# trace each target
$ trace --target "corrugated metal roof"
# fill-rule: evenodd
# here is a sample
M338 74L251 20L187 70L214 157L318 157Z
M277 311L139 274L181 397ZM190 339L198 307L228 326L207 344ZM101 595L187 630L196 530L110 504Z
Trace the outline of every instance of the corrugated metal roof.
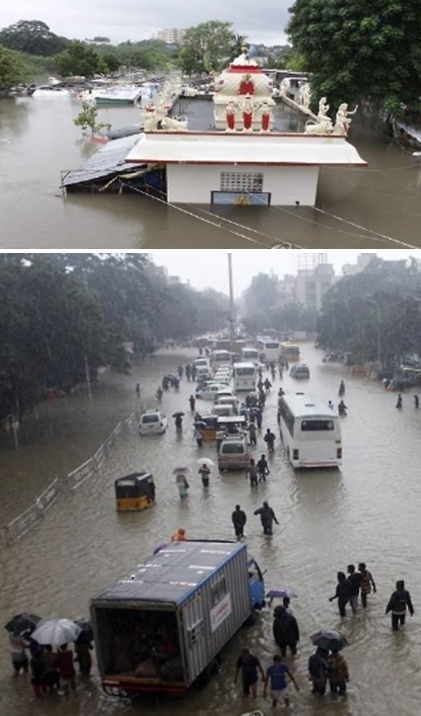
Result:
M157 602L177 604L183 600L187 594L196 588L216 569L237 553L245 549L245 545L234 542L194 542L187 541L172 543L138 565L127 575L103 590L92 599L94 604L106 603L112 601L134 601Z
M116 174L133 171L137 168L135 164L125 162L125 158L139 140L139 135L133 135L113 140L104 145L79 169L70 171L63 180L63 186L65 187L107 177L111 175ZM139 162L139 166L142 166L143 162Z

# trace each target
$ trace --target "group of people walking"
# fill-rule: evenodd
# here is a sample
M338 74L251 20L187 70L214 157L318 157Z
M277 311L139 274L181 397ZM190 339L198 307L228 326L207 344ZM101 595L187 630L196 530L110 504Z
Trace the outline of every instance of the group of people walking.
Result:
M263 529L263 534L271 536L273 533L273 523L279 525L279 524L274 511L270 506L268 502L264 501L261 507L254 511L254 515L260 515L261 524ZM247 515L241 508L241 506L237 504L234 511L232 513L231 518L234 528L235 535L238 541L245 537L244 532L244 528L247 522Z
M349 602L353 614L357 614L358 603L358 599L360 595L363 608L367 608L367 596L371 591L376 592L376 586L372 574L367 568L365 562L360 562L358 566L358 572L353 564L348 565L346 574L342 571L338 571L337 576L337 584L335 594L329 599L330 601L337 600L338 604L339 613L341 617L346 617L346 606Z

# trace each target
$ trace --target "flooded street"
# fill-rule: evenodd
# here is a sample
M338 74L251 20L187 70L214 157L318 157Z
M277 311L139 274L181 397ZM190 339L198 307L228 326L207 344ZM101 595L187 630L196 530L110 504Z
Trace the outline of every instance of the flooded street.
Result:
M345 248L368 249L420 247L419 208L421 189L421 161L403 151L395 142L388 143L379 135L368 134L354 123L351 138L361 155L369 164L368 168L325 168L321 171L316 208L284 208L214 207L183 205L185 212L142 195L74 195L63 199L60 189L60 171L79 168L97 148L82 138L80 129L72 121L80 111L80 104L69 97L43 98L28 97L0 101L0 210L2 217L0 244L1 249L146 249L265 249L283 241L292 243L295 248ZM111 107L99 110L99 121L111 123L114 129L136 124L141 115L137 108ZM186 109L185 101L182 108L189 118L191 128L195 128L195 113L200 113L200 102ZM288 128L290 110L286 109L279 125Z
M252 493L243 473L212 474L209 493L203 491L196 462L202 455L216 459L216 448L209 442L200 451L192 438L192 418L187 401L195 386L183 379L179 391L165 391L161 407L170 418L175 410L185 410L183 436L177 438L172 418L165 436L140 437L136 429L124 432L100 470L73 491L63 490L43 520L14 546L1 546L2 589L0 593L1 625L17 612L31 611L45 617L87 617L90 597L130 569L182 525L190 538L233 539L230 514L238 502L247 513L246 542L265 573L266 589L289 585L299 594L292 605L302 633L297 657L288 659L302 690L291 695L296 714L388 716L392 709L401 716L418 714L421 695L419 668L421 658L420 617L421 574L417 566L421 557L421 483L419 479L419 440L421 413L415 410L412 394L404 394L402 411L395 410L396 394L384 391L379 383L351 376L344 366L321 363L323 355L310 344L302 344L302 358L310 365L311 377L306 384L285 376L282 383L284 390L307 390L320 399L338 401L339 380L345 378L348 415L342 422L344 459L341 471L292 471L277 439L267 483ZM78 394L40 405L36 415L28 416L16 450L9 436L2 435L0 471L0 511L2 527L22 512L54 478L64 476L93 455L118 422L139 408L134 386L140 380L142 405L150 408L162 375L195 358L194 349L162 350L132 370L131 377L105 373L90 395ZM223 670L204 690L191 692L187 701L149 700L129 703L104 696L95 669L89 683L78 681L77 694L62 698L51 696L36 704L30 685L23 676L13 681L5 629L0 652L0 712L6 716L42 715L81 716L152 714L183 716L187 709L202 716L236 716L252 709L233 682L235 660L242 646L248 645L268 667L276 650L272 636L272 610L266 609L253 629L241 631L223 652ZM351 644L343 651L351 673L347 702L332 702L330 696L317 700L310 693L306 664L312 651L309 635L320 627L341 628ZM370 594L368 610L340 621L336 604L328 601L336 587L336 572L364 560L376 580L378 594ZM140 513L116 514L113 479L140 469L150 469L157 484L157 501L155 507ZM396 580L403 578L412 595L416 613L401 632L394 634L384 610ZM252 514L267 498L280 521L272 539L263 536L259 519ZM171 469L177 464L191 465L190 492L187 501L180 501ZM264 411L263 432L269 427L276 433L277 390L282 382L277 379ZM256 707L270 715L270 702L262 699L260 685ZM256 456L264 451L265 443L259 434Z

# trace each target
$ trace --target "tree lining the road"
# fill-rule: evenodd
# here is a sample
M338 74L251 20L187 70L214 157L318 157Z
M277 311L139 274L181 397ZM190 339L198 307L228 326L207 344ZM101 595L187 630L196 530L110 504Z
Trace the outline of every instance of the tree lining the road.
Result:
M224 327L228 316L228 298L213 291L197 291L184 284L170 281L144 254L101 255L89 254L4 254L0 256L0 328L2 339L0 346L0 422L11 416L19 418L45 397L47 389L55 387L67 392L77 383L96 379L99 366L107 366L118 372L128 372L129 357L124 348L124 342L132 343L135 355L141 357L153 351L167 339L185 340L192 335Z
M382 366L386 370L392 370L399 365L404 354L421 353L421 262L412 258L409 263L402 261L385 261L381 259L372 259L365 270L353 276L346 276L336 283L325 295L321 313L318 323L318 344L326 349L347 351L351 352L354 360L359 363L377 360L379 350Z

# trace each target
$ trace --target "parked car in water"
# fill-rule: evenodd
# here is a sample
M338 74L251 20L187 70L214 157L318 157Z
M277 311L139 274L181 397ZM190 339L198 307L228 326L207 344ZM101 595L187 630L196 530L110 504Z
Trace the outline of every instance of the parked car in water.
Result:
M239 412L240 403L239 399L234 396L223 395L225 396L220 396L216 398L215 402L215 406L218 405L228 405L232 407L235 414Z
M216 397L218 392L226 389L225 385L217 383L210 383L212 384L207 384L204 388L200 388L196 390L196 398L200 398L208 400L214 400Z
M220 445L218 455L218 466L220 470L242 469L246 470L250 463L250 455L246 437L242 435L229 435L223 439Z
M148 435L161 434L165 432L168 426L168 420L164 413L160 411L151 409L153 410L147 410L140 416L139 427L139 431L141 435Z
M309 368L306 364L302 363L298 363L291 367L289 375L294 378L299 379L306 379L310 378L310 372Z

